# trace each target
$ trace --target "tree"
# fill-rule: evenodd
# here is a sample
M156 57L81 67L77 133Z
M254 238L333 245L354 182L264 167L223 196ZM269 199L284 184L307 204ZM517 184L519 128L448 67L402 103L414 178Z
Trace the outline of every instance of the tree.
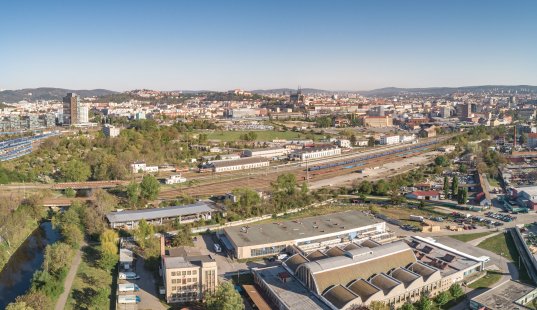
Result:
M446 157L442 155L435 158L435 165L444 167L448 165L449 162L447 158Z
M372 190L373 192L373 187L371 183L369 181L365 180L366 181L361 182L358 188L358 190L359 192L364 194L367 195L371 194Z
M408 302L404 304L403 305L400 309L401 310L415 310L415 308L413 304Z
M376 195L383 196L388 192L389 188L388 184L384 179L380 179L382 180L377 181L373 187L373 190Z
M172 238L171 243L171 245L175 247L180 246L191 246L193 245L190 228L188 226L179 224L179 226L176 235Z
M58 242L51 245L48 245L45 250L45 254L43 266L45 271L55 275L59 274L62 270L66 268L70 265L72 258L72 251L71 247L67 244L62 242Z
M74 198L76 196L76 192L75 190L71 188L66 188L68 189L65 189L64 193L66 197L70 198Z
M457 196L458 192L458 178L457 176L453 176L451 187L452 196L455 197Z
M351 146L355 146L357 141L357 139L356 135L352 134L350 138Z
M149 200L153 200L156 199L160 190L160 184L156 178L154 176L150 175L145 175L142 180L141 184L140 185L140 196L145 199Z
M372 136L368 138L368 146L373 147L375 144L375 138Z
M444 178L443 191L446 198L449 196L450 190L450 186L449 179L446 175Z
M113 268L116 264L118 260L118 245L117 247L118 239L118 235L114 230L110 229L105 229L101 235L100 238L101 245L99 249L100 258L99 259L98 264L101 268L105 270L109 270Z
M462 188L464 189L459 190L458 194L457 199L458 204L465 204L467 201L467 197L468 193L466 188Z
M449 301L451 296L450 296L449 292L445 291L440 293L436 296L435 301L439 306L443 306L444 305Z
M206 306L208 310L243 310L244 306L242 298L238 292L234 288L232 284L228 282L222 282L218 287L215 293L209 293L206 299Z
M41 309L49 309L53 307L51 299L40 290L30 290L29 292L16 298L16 303L23 302L29 307L36 310Z
M84 238L84 236L79 226L78 226L74 224L67 224L65 225L61 225L60 229L62 237L62 240L67 244L74 248L78 248L79 244L80 245Z
M420 299L417 303L417 306L418 310L429 310L433 309L434 305L434 304L428 296L422 295Z
M91 175L91 169L90 165L83 161L75 159L72 159L66 163L60 170L61 172L61 176L62 180L69 182L80 182L88 180Z
M286 173L278 176L276 182L272 184L272 186L275 190L276 191L282 191L289 195L291 195L295 193L297 185L296 177L294 174L290 173Z
M94 198L95 198L93 203L99 215L104 218L105 215L110 212L113 211L118 203L117 198L109 193L102 189L98 189L95 191Z
M96 210L97 209L90 207L84 208L82 216L82 222L86 232L91 238L96 238L103 232L106 227L104 220L100 216Z
M20 301L22 302L13 302L7 305L8 306L4 309L7 310L36 310L25 303L26 302Z
M141 248L144 249L146 245L146 239L150 237L154 234L154 229L153 225L149 224L145 219L141 219L138 224L138 228L135 230L134 235Z
M464 295L464 291L460 285L461 284L455 283L450 287L449 291L451 295L452 296L456 299Z
M134 206L138 204L140 196L140 188L139 184L133 181L131 182L130 182L126 189L126 193L130 206Z

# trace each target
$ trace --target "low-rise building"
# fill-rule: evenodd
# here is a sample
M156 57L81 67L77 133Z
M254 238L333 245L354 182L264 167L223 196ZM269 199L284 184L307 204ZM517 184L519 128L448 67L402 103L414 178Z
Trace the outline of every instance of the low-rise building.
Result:
M317 146L319 147L306 148L298 150L293 151L290 155L291 159L295 159L304 160L320 158L338 155L342 154L341 153L341 149L336 146Z
M284 251L289 246L295 246L300 248L304 251L311 251L331 245L348 243L355 239L367 238L384 239L392 237L386 228L386 223L365 215L357 211L349 211L332 214L306 218L298 220L277 223L254 225L247 227L224 227L222 239L230 251L239 259L274 255Z
M235 160L225 160L215 161L211 162L211 167L212 165L213 172L217 173L250 169L265 167L269 167L270 163L267 158L259 157L249 157Z
M270 301L281 309L295 309L293 301L297 299L308 304L303 306L296 304L297 309L336 309L349 310L379 302L387 305L391 308L397 309L407 302L415 302L425 295L432 298L454 285L483 270L488 257L475 257L446 246L431 239L416 236L393 242L384 244L368 239L359 241L355 240L349 244L323 248L309 253L299 251L285 260L282 265L285 271L268 269L273 267L253 270L255 281ZM292 285L294 289L290 292L286 288ZM324 305L320 305L317 300L323 301ZM276 277L282 278L279 283Z
M382 145L391 145L400 143L400 137L397 135L383 135L380 137L379 144Z
M111 228L122 228L133 229L137 227L139 222L143 219L149 223L160 225L166 222L177 220L181 223L189 223L201 220L210 220L213 214L218 212L212 202L206 201L201 201L193 204L177 206L173 206L160 208L155 208L135 210L125 210L108 213L106 216Z
M182 247L165 249L164 238L161 238L161 263L160 270L165 288L165 298L167 303L182 303L198 301L202 300L207 293L211 293L215 291L218 284L216 260L210 255L202 255L198 249L190 247Z
M155 173L159 171L159 167L157 166L147 166L145 162L137 162L132 164L131 163L131 167L132 173L141 173L139 172L146 173Z
M510 280L502 283L493 288L487 290L481 294L476 296L470 300L470 310L477 310L514 309L535 309L532 307L528 307L537 296L537 288L531 285L525 284L518 281Z
M103 134L107 137L115 137L119 136L121 129L112 125L106 124L102 129Z
M179 174L180 175L172 175L166 178L165 180L165 184L176 184L183 183L187 181L187 179L183 177Z
M365 127L370 127L377 128L388 127L393 126L393 118L390 116L364 116L363 119L363 123Z
M243 156L248 157L261 157L271 159L280 157L285 156L287 156L290 150L283 147L271 147L273 148L252 149L244 150L243 152Z
M406 195L406 197L410 199L429 200L439 200L441 195L440 192L434 191L415 191Z
M343 148L352 148L351 141L347 139L338 139L336 143L337 143L338 147Z

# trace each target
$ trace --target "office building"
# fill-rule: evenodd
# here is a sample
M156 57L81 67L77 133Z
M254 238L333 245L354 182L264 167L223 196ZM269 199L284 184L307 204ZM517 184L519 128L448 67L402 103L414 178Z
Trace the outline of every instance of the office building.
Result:
M365 215L357 211L348 211L333 214L306 218L298 220L275 223L255 225L247 227L230 227L224 228L221 238L228 249L236 257L240 259L273 255L283 252L289 247L297 247L304 251L313 251L331 245L344 244L356 239L369 238L382 240L394 237L386 228L386 223Z
M78 116L79 116L78 107L78 98L77 94L73 93L68 93L67 96L63 97L63 124L66 126L74 125L79 123Z
M193 302L203 300L206 294L214 292L218 284L217 273L217 264L215 259L210 255L202 255L198 249L190 247L182 247L165 249L165 244L163 236L161 239L161 261L160 272L162 276L165 289L165 298L167 303L180 303Z

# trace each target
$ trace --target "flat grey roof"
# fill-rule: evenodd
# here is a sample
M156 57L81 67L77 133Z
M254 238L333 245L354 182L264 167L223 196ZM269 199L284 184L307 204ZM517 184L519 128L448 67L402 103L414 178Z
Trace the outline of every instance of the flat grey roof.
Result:
M198 256L186 257L176 256L178 257L164 256L163 258L164 264L166 268L184 268L197 266L201 266L201 262L215 262L211 255L202 255Z
M290 275L286 269L281 266L276 266L260 269L253 269L254 272L278 297L279 301L285 304L289 309L302 310L328 310L329 308L311 293L296 279L291 275ZM279 277L280 274L289 274L290 279L285 282L281 281Z
M106 216L110 223L119 223L133 221L138 221L143 219L150 220L161 218L175 217L185 215L207 212L214 212L215 210L212 203L203 201L201 201L193 204L178 206L137 210L128 210L108 213Z
M509 309L522 308L515 302L537 288L533 286L516 281L509 280L473 298L472 300L490 309Z
M313 237L366 226L382 222L374 218L366 215L359 211L347 211L331 214L305 218L289 221L256 225L250 226L246 229L240 226L230 227L224 228L225 233L237 247L280 242Z

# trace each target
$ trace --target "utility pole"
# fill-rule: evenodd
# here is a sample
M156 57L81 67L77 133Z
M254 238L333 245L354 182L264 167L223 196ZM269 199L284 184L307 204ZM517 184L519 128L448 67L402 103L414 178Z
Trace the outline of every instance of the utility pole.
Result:
M309 189L309 172L308 163L308 159L306 156L306 184Z

